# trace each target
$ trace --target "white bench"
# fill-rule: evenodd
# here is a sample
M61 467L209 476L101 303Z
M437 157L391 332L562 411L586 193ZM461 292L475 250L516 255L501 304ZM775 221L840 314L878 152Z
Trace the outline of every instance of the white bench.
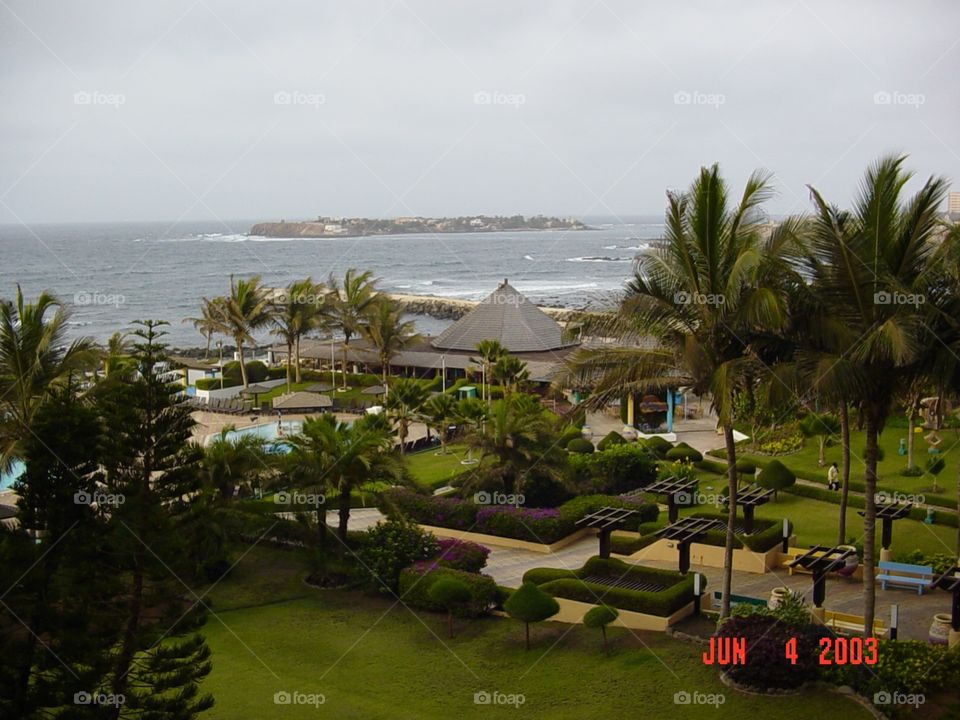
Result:
M881 582L882 589L886 590L888 584L905 587L916 587L918 595L922 595L924 590L932 584L933 578L933 570L931 566L923 566L886 561L880 561L879 566L880 572L876 579Z

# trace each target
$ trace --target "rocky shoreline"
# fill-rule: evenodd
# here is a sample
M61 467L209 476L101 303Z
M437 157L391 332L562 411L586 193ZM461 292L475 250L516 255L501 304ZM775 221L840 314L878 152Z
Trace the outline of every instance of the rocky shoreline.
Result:
M409 314L422 315L444 320L458 320L479 304L479 302L465 299L386 293ZM543 306L539 308L559 322L567 322L579 313L569 308Z

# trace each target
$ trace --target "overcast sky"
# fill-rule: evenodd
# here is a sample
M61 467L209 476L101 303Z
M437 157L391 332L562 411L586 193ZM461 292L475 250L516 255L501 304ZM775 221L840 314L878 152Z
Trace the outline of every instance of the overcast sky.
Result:
M837 204L847 203L866 164L885 152L906 152L917 175L942 174L960 181L960 2L635 2L433 1L251 2L246 0L76 1L0 0L0 222L213 219L304 219L318 214L379 216L502 213L581 215L663 213L665 188L686 186L701 165L718 161L736 186L757 166L774 171L780 194L769 209L779 214L808 208L805 184L813 183Z

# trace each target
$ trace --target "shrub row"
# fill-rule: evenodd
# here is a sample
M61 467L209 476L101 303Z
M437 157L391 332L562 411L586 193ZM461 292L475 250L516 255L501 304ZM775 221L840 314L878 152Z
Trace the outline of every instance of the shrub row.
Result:
M442 578L454 578L463 582L470 590L471 600L462 610L463 616L474 617L484 614L499 601L498 587L491 576L443 567L438 567L428 561L424 563L418 563L403 570L400 575L399 592L400 599L409 606L430 611L442 611L446 609L429 599L429 590L436 581Z
M837 491L833 491L823 488L800 484L796 484L785 491L800 496L835 504L839 504L840 495ZM936 516L936 524L958 527L958 516L954 514L940 511ZM856 509L865 509L865 499L861 496L855 495L848 495L848 507ZM922 522L926 516L926 509L919 507L915 507L910 510L909 518Z

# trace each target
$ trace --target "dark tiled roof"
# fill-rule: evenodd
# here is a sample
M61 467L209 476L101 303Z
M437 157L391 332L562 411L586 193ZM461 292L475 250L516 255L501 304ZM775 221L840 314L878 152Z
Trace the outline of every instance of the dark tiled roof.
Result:
M564 338L561 326L514 288L505 280L494 292L467 314L445 330L431 342L435 349L474 351L482 340L497 340L509 351L514 353L541 352L567 347L575 343Z

